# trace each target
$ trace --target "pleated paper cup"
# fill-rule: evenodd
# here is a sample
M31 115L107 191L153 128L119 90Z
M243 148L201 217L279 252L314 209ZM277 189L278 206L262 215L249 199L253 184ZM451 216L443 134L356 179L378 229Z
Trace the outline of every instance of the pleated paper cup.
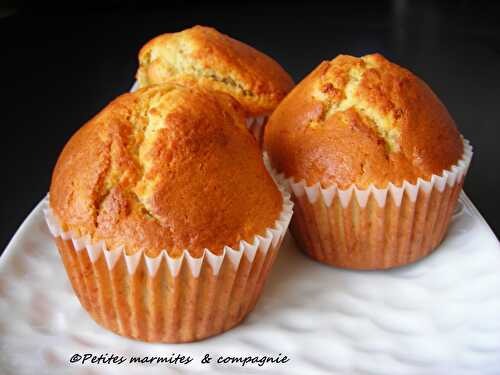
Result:
M385 188L378 188L371 184L366 190L353 185L344 190L334 186L324 188L318 183L312 186L307 186L304 180L297 182L293 177L277 176L290 187L295 205L291 228L292 233L302 249L311 257L321 262L342 268L357 269L386 269L412 263L432 252L441 242L445 235L462 187L472 156L472 148L468 141L464 140L464 152L462 158L454 165L439 176L434 174L429 180L418 179L416 185L406 181L400 186L396 186L391 183Z
M264 234L255 236L252 243L241 241L238 248L225 247L221 255L217 255L206 248L201 258L193 258L186 249L180 257L172 258L165 249L157 257L151 258L140 251L128 256L123 248L107 249L103 242L93 243L89 237L80 237L65 231L49 207L44 210L48 226L55 240L72 286L82 305L98 324L120 335L145 341L174 343L195 341L219 334L239 324L256 304L291 219L293 204L287 191L280 186L283 198L282 212L273 227L267 229Z
M246 119L246 122L247 128L252 134L257 141L261 149L263 148L264 130L266 124L268 119L268 116L260 116L258 117L250 117Z

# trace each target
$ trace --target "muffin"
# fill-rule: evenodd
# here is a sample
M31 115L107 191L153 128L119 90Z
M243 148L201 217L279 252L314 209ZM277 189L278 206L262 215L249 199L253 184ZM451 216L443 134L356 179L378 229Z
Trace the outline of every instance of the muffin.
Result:
M411 72L387 60L378 53L359 58L341 55L331 61L323 62L293 89L273 113L266 128L265 143L273 167L287 179L296 204L291 226L294 236L304 251L316 260L339 267L357 269L384 269L408 264L425 256L438 246L444 237L462 186L472 153L470 145L460 135L448 111L429 87Z
M82 305L98 324L120 335L145 341L184 342L202 339L222 332L238 324L255 305L291 218L291 204L287 194L283 194L265 168L256 142L245 127L244 114L238 103L227 94L172 83L147 87L136 92L120 96L75 133L64 148L53 171L46 217L73 288Z
M279 103L293 87L293 81L286 71L275 61L268 56L245 44L219 32L211 27L196 26L180 32L160 35L150 41L140 50L137 77L139 88L152 84L162 83L173 78L186 84L194 84L203 85L215 90L221 91L231 95L241 104L245 111L247 120L247 126L260 144L263 133L263 128L268 117Z

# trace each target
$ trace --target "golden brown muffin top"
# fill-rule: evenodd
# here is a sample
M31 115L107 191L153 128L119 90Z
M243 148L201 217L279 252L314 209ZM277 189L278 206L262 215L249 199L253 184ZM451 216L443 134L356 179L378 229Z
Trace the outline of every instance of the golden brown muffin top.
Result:
M65 147L54 168L50 190L50 205L65 230L73 230L79 235L90 235L94 241L104 240L110 249L123 245L129 255L143 248L148 256L156 256L165 248L171 256L179 256L185 248L195 257L201 256L205 247L219 255L225 246L238 246L240 240L253 241L255 235L264 233L265 229L274 225L282 210L282 196L264 166L258 146L244 125L244 115L238 103L228 95L199 88L190 88L173 84L146 87L134 93L120 96L74 134Z
M248 116L258 116L270 114L293 86L293 81L286 71L275 61L268 56L245 44L219 32L213 28L201 26L197 26L180 32L160 35L148 42L141 50L139 54L139 66L137 77L140 87L152 84L162 83L173 78L186 84L194 82L205 85L213 89L225 92L237 99L244 108Z
M453 120L444 106L428 86L411 72L387 60L378 53L359 58L343 55L321 64L293 89L273 113L266 128L265 143L275 169L297 180L305 179L309 186L319 181L324 188L334 184L343 189L354 183L361 188L366 188L372 183L379 187L384 187L390 182L399 185L405 180L415 183L418 177L430 178L432 174L440 174L459 160L463 152L463 142Z

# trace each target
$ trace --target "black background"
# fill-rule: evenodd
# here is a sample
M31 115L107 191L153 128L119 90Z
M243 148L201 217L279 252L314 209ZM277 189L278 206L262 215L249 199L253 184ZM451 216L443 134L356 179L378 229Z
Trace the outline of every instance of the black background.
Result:
M0 65L2 74L1 127L1 210L0 253L29 212L47 192L52 168L60 151L72 133L115 97L129 89L134 81L137 52L142 45L157 34L181 30L196 24L210 25L269 54L282 64L297 82L322 61L343 53L359 56L367 53L378 52L413 71L427 82L447 106L465 137L469 139L475 148L474 158L465 186L466 191L496 233L500 232L499 166L500 106L500 37L499 6L493 2L437 2L396 0L387 2L280 2L276 3L253 1L247 4L237 2L189 1L163 2L161 8L155 4L114 1L72 3L73 8L52 10L20 6L13 12L2 8L0 22Z

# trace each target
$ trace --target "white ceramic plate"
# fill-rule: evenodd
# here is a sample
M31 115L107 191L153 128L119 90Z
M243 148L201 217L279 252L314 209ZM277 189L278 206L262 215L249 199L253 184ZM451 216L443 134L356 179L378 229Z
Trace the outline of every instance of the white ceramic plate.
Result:
M22 225L0 258L0 375L67 374L182 374L193 373L214 374L235 373L380 375L500 374L500 247L497 238L466 196L462 195L447 237L438 250L426 259L410 266L384 272L359 272L340 270L316 263L302 254L288 235L267 283L262 297L255 310L242 325L222 335L197 343L176 345L148 344L119 337L97 326L82 308L73 293L43 217L44 200L35 208ZM74 353L103 354L125 356L170 356L174 353L192 356L195 360L188 365L96 365L69 364L69 360ZM291 358L287 364L256 366L201 364L202 356L252 356L275 355L280 353Z

